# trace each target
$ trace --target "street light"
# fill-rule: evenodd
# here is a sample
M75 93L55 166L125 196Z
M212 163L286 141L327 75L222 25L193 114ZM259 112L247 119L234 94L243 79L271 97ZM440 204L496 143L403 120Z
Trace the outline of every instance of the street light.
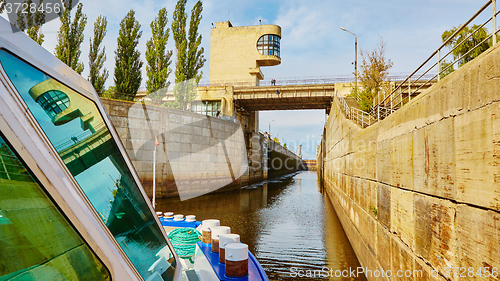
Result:
M346 29L342 27L339 28L342 30L348 32L355 36L355 85L356 97L359 101L359 98L357 90L358 90L357 87L357 38L356 34L353 33Z
M269 122L269 133L268 131L269 135L270 140L271 138L270 139L271 134L270 126L271 122L275 121L276 120L273 120Z

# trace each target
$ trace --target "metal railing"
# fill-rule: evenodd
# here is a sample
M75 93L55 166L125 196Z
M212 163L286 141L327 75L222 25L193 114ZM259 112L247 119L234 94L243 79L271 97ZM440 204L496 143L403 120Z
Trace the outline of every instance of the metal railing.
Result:
M439 81L442 75L451 67L484 43L492 38L493 45L496 44L496 36L499 31L496 26L496 16L500 13L496 11L496 0L490 0L482 7L467 21L462 25L435 51L411 74L403 81L388 95L380 102L371 109L370 114L378 120L382 120L404 105L409 102L416 93L433 81ZM491 21L492 23L492 31L489 36L483 40L474 47L458 58L452 61L448 66L443 69L441 67L443 60ZM492 8L492 15L487 21L483 23L453 48L447 52L444 56L441 56L441 51L465 28L475 19L485 11L491 4ZM423 77L437 68L436 74L426 80ZM416 73L422 73L420 76ZM420 82L425 81L424 83Z
M57 152L61 152L61 151L70 147L80 142L93 135L94 133L93 133L89 130L85 130L85 131L78 135L70 137L69 140L63 142L56 145L55 148ZM105 122L100 122L94 129L95 132L97 132L101 130L102 129L107 129L107 128L104 123Z
M371 115L366 112L359 109L358 108L350 107L347 103L343 97L336 97L338 98L347 118L352 120L358 124L363 128L365 128L376 122L378 120L373 119Z
M259 81L259 87L277 86L298 85L317 85L324 84L347 83L354 83L354 77L349 75L340 75L336 76L331 76L297 77L284 77L273 79ZM234 86L251 87L255 87L255 82L231 81L223 82L225 81L208 81L200 81L198 85L199 87L222 86ZM407 77L409 73L395 73L388 76L389 80L394 81L401 81ZM430 75L429 74L425 74L424 78Z

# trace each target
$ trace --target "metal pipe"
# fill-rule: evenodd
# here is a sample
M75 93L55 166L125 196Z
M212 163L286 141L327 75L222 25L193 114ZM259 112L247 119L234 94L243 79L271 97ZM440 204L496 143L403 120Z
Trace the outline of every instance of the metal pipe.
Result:
M439 48L438 53L438 75L437 79L439 83L440 80L441 72L441 51Z
M408 98L410 102L411 99L411 82L410 84L411 80L411 76L408 83ZM403 105L403 100L402 102L402 107Z
M496 38L497 27L496 26L496 0L492 0L492 8L493 12L492 21L493 30L492 28L493 40L493 45L495 45L497 41Z
M481 7L469 20L462 25L435 51L431 54L431 56L426 59L409 77L413 76L417 72L433 57L437 54L438 50L442 49L445 46L460 32L471 22L480 14L491 4L493 0L488 0L486 4ZM404 83L409 79L407 78L400 84L399 84L395 91ZM390 95L381 102L385 102L386 99L390 96L392 100L392 95Z

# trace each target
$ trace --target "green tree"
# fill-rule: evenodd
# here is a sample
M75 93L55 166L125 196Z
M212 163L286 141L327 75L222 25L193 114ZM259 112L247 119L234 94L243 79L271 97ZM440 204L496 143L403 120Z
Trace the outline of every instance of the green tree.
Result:
M201 1L197 1L191 12L189 32L187 37L186 29L187 15L185 9L187 0L178 0L174 11L172 25L172 31L177 53L177 57L175 75L175 79L174 96L176 100L172 106L182 109L186 109L189 102L191 102L196 94L196 86L203 73L199 71L206 61L203 55L204 49L200 47L202 37L198 32L198 28L202 17L201 13L203 9Z
M446 60L442 60L441 63L441 69L442 73L440 75L441 80L443 78L454 71L455 70L454 66L451 61Z
M160 104L163 97L165 96L170 84L168 78L171 72L170 66L171 62L172 51L166 50L170 29L166 27L168 21L166 8L162 8L155 20L151 22L150 26L152 31L152 37L147 41L146 58L147 63L146 70L148 79L146 83L146 87L150 96L155 104Z
M104 98L115 98L116 87L115 86L111 86L107 88L103 93L101 97Z
M361 51L361 55L362 59L361 63L360 79L361 89L354 89L352 96L358 96L359 100L358 101L361 109L365 111L369 111L373 104L374 98L381 94L385 95L389 88L388 70L392 67L393 64L391 60L385 57L386 45L382 38L381 39L379 45L373 50L368 53Z
M448 42L446 46L453 50L452 53L453 58L448 61L443 60L441 63L441 69L445 71L441 75L441 79L455 70L454 65L452 61L458 60L457 62L459 67L472 60L478 56L487 49L492 46L492 39L486 40L489 35L487 28L478 25L474 25L471 27L466 27L460 31L457 35ZM447 41L460 27L453 27L452 29L444 31L441 37L443 43ZM497 40L500 39L500 36L497 36ZM444 70L448 65L449 69ZM473 51L472 49L476 47Z
M188 47L186 73L186 79L195 79L198 84L203 74L204 73L199 70L203 67L206 60L204 57L204 48L200 47L202 39L202 37L199 33L198 30L202 17L201 13L203 9L201 0L197 2L191 11L190 24L188 36Z
M100 97L104 91L104 85L109 75L108 70L102 66L106 60L105 47L103 46L101 51L101 46L104 36L105 38L107 27L107 19L103 16L99 16L94 24L94 33L93 40L91 37L89 40L90 44L89 59L89 67L90 69L89 80Z
M459 66L463 65L478 56L492 45L491 39L481 43L484 40L488 37L488 31L485 27L481 27L478 25L474 25L471 27L466 26L453 38L446 44L450 49L457 48L452 51L453 60L456 60L463 56L458 62ZM453 27L453 28L444 32L441 37L443 42L449 39L451 35L453 35L459 27ZM471 35L477 28L479 30L470 37L471 38L465 39L470 35ZM472 50L474 46L476 49ZM467 54L471 49L472 51Z
M137 49L142 32L140 29L141 26L135 18L135 12L131 9L120 23L119 35L117 39L117 49L115 52L115 60L114 79L116 91L115 95L121 95L117 97L129 100L133 100L142 81L141 70L143 63L140 58L140 53Z
M185 87L181 86L182 82L186 81L185 67L187 64L187 48L186 29L186 25L187 15L185 11L187 0L178 0L174 11L172 24L171 26L175 47L177 52L177 56L175 74L175 84L174 92L175 102L171 103L171 107L182 109L186 109L187 103L185 95Z
M44 42L44 34L41 33L41 27L45 22L45 14L37 9L33 14L31 9L27 9L25 14L21 10L17 12L18 19L16 25L20 30L25 32L28 36L40 45ZM0 13L4 11L5 3L3 0L0 5ZM22 2L27 4L29 8L31 4L36 4L30 0ZM43 5L43 0L40 1L39 5Z
M82 3L77 4L77 9L73 21L71 19L71 14L72 0L63 0L64 10L60 15L61 26L58 32L58 42L55 48L55 56L78 73L81 74L84 68L83 62L79 61L81 53L81 45L84 40L84 34L83 34L87 21L87 16L82 11L83 6Z

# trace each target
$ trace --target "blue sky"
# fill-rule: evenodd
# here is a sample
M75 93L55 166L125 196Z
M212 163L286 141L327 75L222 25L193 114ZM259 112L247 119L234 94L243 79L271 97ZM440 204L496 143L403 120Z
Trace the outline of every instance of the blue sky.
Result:
M487 1L483 0L444 0L370 1L366 0L352 1L341 0L319 1L288 0L284 1L270 0L243 1L239 0L204 0L203 19L200 26L207 63L203 69L204 75L201 81L208 81L209 73L210 33L211 23L230 20L234 26L255 25L261 20L263 24L276 24L282 27L281 55L282 63L278 66L262 68L266 80L317 77L348 76L353 73L354 47L354 36L341 30L340 25L358 35L358 49L368 51L375 48L381 36L387 44L386 56L395 64L390 71L393 75L408 74L416 68L436 49L440 46L442 32L466 21ZM149 25L161 7L167 7L170 23L176 1L140 0L83 0L83 11L88 15L88 19L81 59L86 66L83 74L85 78L88 74L88 41L92 34L94 21L100 14L108 17L108 32L104 41L108 59L105 65L110 72L106 86L113 85L114 52L120 21L130 9L135 9L137 18L142 26L143 33L140 44L140 50L144 61L145 45L147 40L151 35ZM288 142L293 140L297 143L315 138L319 140L325 118L322 111L275 112L261 112L260 118L261 130L266 131L271 120L271 131ZM53 52L57 39L58 19L46 24L43 28L46 38L43 46ZM304 152L305 158L314 158L316 148L310 144L308 150ZM188 11L196 1L188 0ZM173 50L173 39L169 39L169 48Z

